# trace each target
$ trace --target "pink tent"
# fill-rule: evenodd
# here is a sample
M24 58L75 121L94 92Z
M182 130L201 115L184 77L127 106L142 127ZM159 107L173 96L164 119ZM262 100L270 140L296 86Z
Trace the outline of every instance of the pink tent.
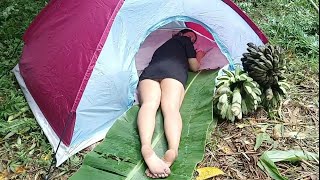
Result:
M197 49L206 51L207 55L202 65L202 69L213 69L232 66L240 61L241 54L245 51L246 43L251 42L258 44L266 43L267 39L252 21L233 3L229 0L179 0L175 1L167 0L158 1L150 0L95 0L87 1L65 0L51 0L36 18L30 26L23 37L25 44L20 62L14 69L15 74L24 92L30 106L36 118L53 147L58 150L56 154L58 165L80 150L102 139L118 117L131 107L135 100L135 90L137 85L139 73L147 66L155 49L179 30L185 28L190 28L196 31L200 38L196 45Z

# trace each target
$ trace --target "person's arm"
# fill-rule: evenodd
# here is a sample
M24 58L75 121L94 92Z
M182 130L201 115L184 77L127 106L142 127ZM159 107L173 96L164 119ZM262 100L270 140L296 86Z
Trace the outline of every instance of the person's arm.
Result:
M189 58L188 60L190 69L194 72L198 71L200 67L200 62L205 55L206 54L202 51L198 51L196 54L196 58Z
M200 63L198 62L197 58L189 58L188 60L190 69L194 72L198 71L200 67Z

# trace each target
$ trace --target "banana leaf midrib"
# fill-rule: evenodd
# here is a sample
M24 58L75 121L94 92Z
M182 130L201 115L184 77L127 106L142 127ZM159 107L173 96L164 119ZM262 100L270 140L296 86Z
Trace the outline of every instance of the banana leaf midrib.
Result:
M132 179L136 180L147 179L144 173L146 166L140 152L140 143L136 125L136 119L139 109L137 105L129 109L124 115L120 117L114 125L109 131L105 140L86 156L84 164L70 179L89 179L87 178L114 180L123 179L127 180ZM172 167L172 173L167 179L181 180L190 179L197 162L201 161L203 157L204 148L210 123L212 128L216 121L212 121L212 97L214 85L214 79L218 73L199 72L197 73L190 73L186 89L186 95L181 110L184 126L182 134L178 158ZM163 155L167 147L163 125L163 118L158 110L156 118L156 126L155 133L153 138L152 145L158 155ZM119 160L114 160L100 154L111 154ZM126 158L129 161L121 161Z
M141 159L132 171L133 172L130 172L125 180L130 180L134 174L135 172L136 171L140 169L143 164L144 160L143 162L143 159ZM162 130L161 133L157 134L157 136L152 143L152 148L154 148L159 141L162 136L164 136L164 130ZM186 90L185 91L185 95L188 92L189 88L192 84L193 82L196 78L201 72L200 70L197 74L187 86Z

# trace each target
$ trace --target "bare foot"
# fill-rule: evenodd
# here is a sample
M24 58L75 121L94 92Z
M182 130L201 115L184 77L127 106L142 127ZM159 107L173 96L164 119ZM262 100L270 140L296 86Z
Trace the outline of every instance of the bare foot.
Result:
M163 178L167 177L170 173L170 170L167 164L157 156L150 146L148 146L144 145L143 147L142 145L141 151L144 159L149 169L145 170L147 171L145 172L148 177L155 178Z
M163 160L170 168L171 166L176 159L177 158L177 154L175 150L171 149L167 150L163 158Z

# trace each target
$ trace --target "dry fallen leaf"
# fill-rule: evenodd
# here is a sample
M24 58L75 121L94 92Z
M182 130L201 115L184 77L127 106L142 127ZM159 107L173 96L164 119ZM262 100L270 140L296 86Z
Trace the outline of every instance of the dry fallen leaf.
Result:
M201 168L197 169L198 175L196 179L197 180L203 180L214 177L214 176L223 175L224 173L223 171L218 168L214 167L203 167L205 168Z
M48 154L41 159L44 159L46 161L50 159L51 158L51 154L50 153Z
M24 167L22 166L20 166L16 168L15 171L17 174L20 174L25 172L26 171Z
M249 120L250 125L256 125L258 123L254 120L253 119Z
M9 176L8 171L4 170L3 172L0 172L0 180L8 180L8 174Z
M282 124L279 124L275 125L275 126L273 130L273 136L272 137L276 140L280 138L281 137L283 137L284 130L284 126Z
M246 125L244 124L237 124L236 127L240 129L244 128Z
M222 150L225 154L228 154L233 153L230 147L226 145L227 146L222 146L218 145L218 148Z

